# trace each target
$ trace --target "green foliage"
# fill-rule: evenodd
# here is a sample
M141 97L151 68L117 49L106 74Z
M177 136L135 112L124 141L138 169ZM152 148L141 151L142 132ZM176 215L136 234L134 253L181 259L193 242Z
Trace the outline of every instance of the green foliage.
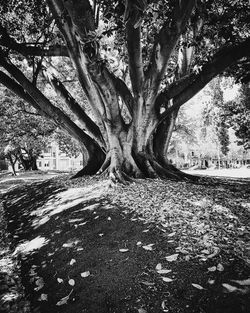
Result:
M224 106L223 91L221 85L221 79L217 78L212 81L209 85L210 89L209 91L211 99L207 104L203 111L203 119L204 123L203 126L203 130L204 138L206 137L209 127L212 134L213 134L214 141L220 146L220 150L222 154L227 155L229 148L229 137L228 130L229 126L227 124L225 119Z
M78 143L71 137L65 134L64 132L57 130L54 136L54 138L59 145L59 147L60 151L64 153L69 157L78 157L81 152L82 152L80 147Z
M250 149L250 90L249 83L241 86L238 97L231 101L227 102L224 106L225 114L225 118L229 126L233 128L238 139L238 144L243 145L245 149Z
M1 94L2 100L0 108L0 118L1 122L0 127L0 143L5 155L11 154L20 159L28 160L39 156L48 143L50 137L54 131L54 126L36 113L34 109L22 101L6 89L1 88Z

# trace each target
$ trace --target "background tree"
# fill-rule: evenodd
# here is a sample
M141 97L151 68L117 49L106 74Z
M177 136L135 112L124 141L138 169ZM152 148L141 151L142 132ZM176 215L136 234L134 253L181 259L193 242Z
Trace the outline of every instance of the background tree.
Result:
M17 161L21 164L24 170L37 170L37 166L36 161L37 159L49 142L51 136L55 130L54 125L50 123L36 113L34 109L25 103L8 90L1 88L0 92L2 100L0 108L0 118L1 122L0 127L0 138L1 146L7 159L8 159L15 174L14 167Z
M224 103L223 90L221 84L221 78L218 77L210 82L208 91L207 91L210 95L210 99L207 103L203 111L203 131L202 131L204 138L204 142L212 141L216 148L217 152L217 157L220 165L220 156L221 152L225 157L229 151L229 135L228 131L229 127L226 121L224 109Z
M0 56L0 65L3 70L0 74L0 81L35 108L42 115L53 121L55 125L67 132L79 142L88 151L88 161L81 174L92 174L107 170L113 180L124 181L128 176L169 177L179 177L183 175L168 164L166 156L171 136L180 107L190 99L214 77L230 67L237 73L246 73L244 60L249 60L250 43L249 32L249 8L248 1L204 0L156 1L150 0L100 1L79 0L13 1L1 1ZM63 71L58 62L58 56L73 71L70 79L77 77L83 96L77 98L73 95L69 84L64 82ZM42 81L39 75L41 71L63 100L71 115L65 111L45 93L41 87ZM83 105L82 97L88 101ZM25 67L27 75L22 74ZM70 58L70 64L65 58ZM238 64L240 68L235 69Z
M237 97L233 100L225 103L224 108L225 114L225 118L229 126L234 129L238 144L243 146L246 150L250 148L250 89L249 84L242 84L238 93Z

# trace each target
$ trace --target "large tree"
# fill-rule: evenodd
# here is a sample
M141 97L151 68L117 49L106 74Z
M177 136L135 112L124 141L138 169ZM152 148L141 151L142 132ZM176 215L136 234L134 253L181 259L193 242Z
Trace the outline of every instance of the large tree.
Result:
M213 78L220 73L229 68L242 77L247 77L245 66L249 62L250 50L249 25L249 1L221 0L120 0L113 1L93 0L54 0L40 1L34 0L22 1L1 1L0 54L0 82L33 106L42 114L66 131L86 149L89 157L86 165L80 174L92 174L107 171L113 180L123 181L130 177L179 177L183 175L168 163L166 156L171 136L179 109ZM65 104L66 110L41 91L40 85L46 77ZM69 82L73 80L77 77L85 102L81 101L79 94L75 97ZM65 78L64 74L64 63L67 68L72 63L72 73ZM29 67L29 75L23 75L23 67Z

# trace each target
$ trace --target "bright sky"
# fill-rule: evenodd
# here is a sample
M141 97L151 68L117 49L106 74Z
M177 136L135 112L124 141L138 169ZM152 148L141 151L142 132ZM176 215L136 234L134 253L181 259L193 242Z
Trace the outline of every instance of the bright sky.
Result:
M199 116L204 106L204 103L210 99L210 96L205 93L205 88L203 89L188 102L184 105L185 110L187 114L187 115L192 116L197 115ZM239 90L240 86L240 85L235 84L232 86L224 89L224 101L226 102L234 99L237 95L237 91Z
M224 92L224 100L227 101L233 100L236 96L240 86L235 84L232 88L225 89Z

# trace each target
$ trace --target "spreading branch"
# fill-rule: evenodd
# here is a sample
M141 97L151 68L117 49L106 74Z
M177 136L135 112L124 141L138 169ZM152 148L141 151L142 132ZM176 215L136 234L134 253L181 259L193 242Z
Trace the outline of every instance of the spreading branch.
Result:
M60 109L56 107L41 93L39 89L34 86L17 67L5 59L4 53L0 52L0 64L16 81L23 89L25 94L26 92L29 96L29 100L31 98L34 99L30 102L35 108L39 107L39 109L52 119L56 125L73 136L79 143L83 143L86 147L96 145L91 137L89 136L72 121L70 119L67 115L63 113ZM17 91L13 90L15 93Z
M144 77L142 57L141 34L141 23L144 12L147 6L147 1L143 0L138 1L126 0L126 8L124 18L126 22L126 37L128 53L130 75L132 86L133 91L135 96L140 95L143 85Z
M123 80L119 78L112 73L109 73L114 85L116 91L122 99L128 110L132 118L133 111L134 101L134 99L129 89Z
M186 27L188 21L195 5L196 0L183 0L181 1L176 1L175 9L170 24L166 21L157 36L154 45L150 63L147 72L147 77L151 82L152 88L158 89L160 83L165 73L168 62L173 51L181 35L184 31Z
M62 98L64 100L68 107L76 116L85 129L94 140L101 146L105 146L101 133L98 127L85 112L81 106L80 105L73 97L70 93L60 81L53 75L47 75L51 84L55 90Z
M16 42L16 40L10 36L9 35L6 29L0 25L0 45L8 49L12 50L21 54L24 56L46 56L50 57L55 56L68 56L67 46L59 45L59 44L47 47L44 47L44 43L35 43L37 44L29 43L20 43Z
M169 114L180 107L189 100L203 88L216 76L230 66L234 65L239 60L245 57L250 57L250 37L243 42L235 46L229 46L223 48L215 54L211 61L205 64L202 69L198 74L192 73L189 77L189 84L186 84L186 78L182 86L184 88L180 91L179 87L177 87L179 91L177 95L172 98L172 104L162 115L160 122L166 118Z

